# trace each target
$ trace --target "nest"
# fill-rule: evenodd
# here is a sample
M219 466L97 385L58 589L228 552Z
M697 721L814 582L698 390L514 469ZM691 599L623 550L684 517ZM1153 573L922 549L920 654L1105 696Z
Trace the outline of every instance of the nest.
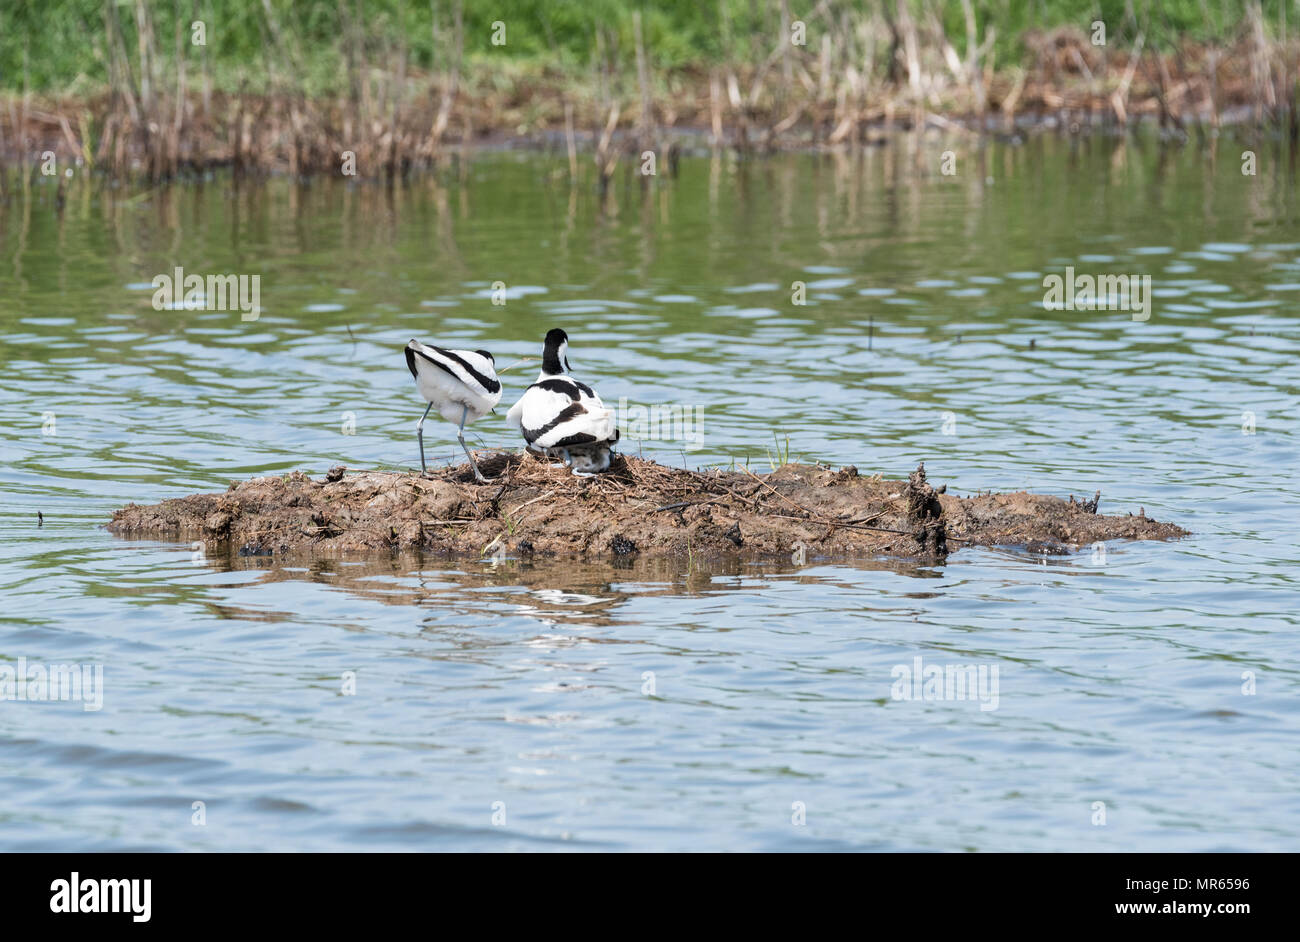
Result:
M746 468L689 470L623 455L616 455L607 473L576 477L567 467L528 453L487 453L477 463L490 482L477 482L468 463L421 474L334 467L320 480L301 472L234 483L225 493L195 495L145 507L131 505L116 512L108 529L123 535L203 538L211 555L226 549L244 555L278 555L302 552L414 551L451 557L507 559L602 557L625 561L641 556L788 558L891 556L941 560L953 548L972 544L1029 546L1062 553L1099 540L1169 538L1185 532L1144 516L1106 517L1095 513L1096 505L1025 493L957 497L929 484L923 463L904 481L861 476L853 466L836 470L820 465L787 465L762 475Z

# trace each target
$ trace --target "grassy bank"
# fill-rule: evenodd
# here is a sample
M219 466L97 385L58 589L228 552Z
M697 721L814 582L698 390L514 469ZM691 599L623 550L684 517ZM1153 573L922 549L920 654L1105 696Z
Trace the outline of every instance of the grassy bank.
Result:
M0 13L0 153L8 163L38 161L44 152L116 175L161 179L215 164L250 172L397 174L434 165L448 149L491 140L551 137L572 149L593 145L603 174L612 173L621 152L667 148L685 130L714 145L760 151L783 146L855 146L886 130L939 124L1005 133L1048 115L1060 126L1124 126L1148 117L1175 133L1230 120L1294 129L1297 46L1289 39L1288 1L1179 0L1146 4L1115 0L819 0L679 0L640 6L628 0L508 0L488 5L451 0L160 0L69 0L54 9L8 3Z

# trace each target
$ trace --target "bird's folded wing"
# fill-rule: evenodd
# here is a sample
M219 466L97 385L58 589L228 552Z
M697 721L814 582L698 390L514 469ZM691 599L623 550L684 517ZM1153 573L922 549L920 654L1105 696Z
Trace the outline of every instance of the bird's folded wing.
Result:
M590 401L575 400L562 391L535 385L528 389L511 411L517 415L525 440L538 448L547 448L590 443L606 440L611 437L614 424L613 414L608 410L591 408Z
M437 369L446 373L479 395L487 397L500 392L501 388L491 363L478 354L467 351L453 351L427 345L413 340L408 346L406 354L408 366L418 380L421 369Z

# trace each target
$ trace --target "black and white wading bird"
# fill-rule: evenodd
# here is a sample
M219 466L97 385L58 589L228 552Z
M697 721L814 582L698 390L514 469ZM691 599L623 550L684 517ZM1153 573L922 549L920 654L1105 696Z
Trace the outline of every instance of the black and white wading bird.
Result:
M562 458L576 474L585 476L608 470L611 460L611 446L620 439L614 412L606 408L592 388L566 374L570 369L567 357L568 338L564 331L557 328L549 331L545 339L542 366L538 380L528 388L507 414L508 424L521 430L529 450L549 456Z
M430 410L436 406L444 419L458 425L458 439L468 457L476 479L483 483L487 480L479 470L472 454L464 442L464 426L478 419L493 409L501 399L502 389L495 370L495 362L491 353L484 350L472 351L450 350L424 344L412 339L405 349L407 365L415 380L420 394L430 403L417 426L422 472L427 471L422 440L422 425Z

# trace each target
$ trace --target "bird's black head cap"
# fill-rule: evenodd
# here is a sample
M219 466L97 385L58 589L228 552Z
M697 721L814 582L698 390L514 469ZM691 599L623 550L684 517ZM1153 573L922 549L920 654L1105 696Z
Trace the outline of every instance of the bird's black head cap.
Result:
M542 369L547 375L559 375L570 369L566 355L568 340L566 332L558 328L552 328L546 335L544 347Z

